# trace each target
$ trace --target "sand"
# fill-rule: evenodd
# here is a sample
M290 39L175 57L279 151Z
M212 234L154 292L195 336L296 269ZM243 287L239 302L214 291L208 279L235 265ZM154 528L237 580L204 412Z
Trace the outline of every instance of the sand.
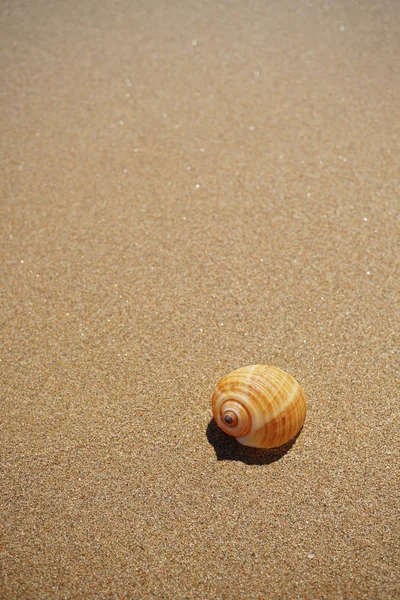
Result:
M398 509L398 372L395 367L399 338L400 56L400 4L396 1L241 1L11 0L1 2L1 264L1 599L176 599L257 600L390 599L399 598ZM306 424L294 443L273 451L247 450L220 432L211 420L210 399L218 379L237 367L254 363L274 364L294 374L307 393L308 409Z

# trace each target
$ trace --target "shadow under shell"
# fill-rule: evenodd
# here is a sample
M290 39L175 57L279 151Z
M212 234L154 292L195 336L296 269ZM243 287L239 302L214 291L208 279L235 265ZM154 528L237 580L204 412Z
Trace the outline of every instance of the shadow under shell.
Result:
M279 447L266 449L260 448L255 448L242 445L233 437L228 435L220 429L212 417L208 425L206 433L208 441L214 448L218 461L223 460L240 461L246 464L253 465L261 465L270 464L279 460L291 450L301 432L301 430L290 440L285 444Z

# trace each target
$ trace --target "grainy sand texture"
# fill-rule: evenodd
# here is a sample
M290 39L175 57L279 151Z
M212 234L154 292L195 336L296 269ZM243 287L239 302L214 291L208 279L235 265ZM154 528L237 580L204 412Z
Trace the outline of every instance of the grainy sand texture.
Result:
M396 0L1 0L0 7L1 232L0 547L2 600L114 599L207 600L390 600L399 598L399 540L398 399L400 201L400 3ZM279 449L264 451L245 449L215 427L210 410L212 391L220 378L241 365L274 364L294 375L306 392L308 411L304 429L294 441Z

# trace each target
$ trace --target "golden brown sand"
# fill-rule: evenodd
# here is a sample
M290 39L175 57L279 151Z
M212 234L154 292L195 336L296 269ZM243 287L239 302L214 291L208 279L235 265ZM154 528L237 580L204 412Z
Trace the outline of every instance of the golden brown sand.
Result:
M2 599L199 599L252 600L393 599L399 597L397 448L399 305L400 87L399 1L360 1L128 0L4 0L1 4L1 226L1 539ZM295 442L274 451L247 450L217 430L211 419L210 400L216 382L233 368L252 363L275 364L294 375L308 394L307 422Z

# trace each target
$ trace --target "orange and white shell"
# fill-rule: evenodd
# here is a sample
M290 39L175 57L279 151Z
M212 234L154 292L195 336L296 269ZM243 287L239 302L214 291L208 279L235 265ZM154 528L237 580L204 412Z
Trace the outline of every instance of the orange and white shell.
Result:
M294 378L283 370L273 366L259 365L250 365L238 369L225 376L217 385L212 398L212 410L214 419L219 427L229 435L236 437L237 441L243 445L261 448L273 448L284 444L295 436L303 426L306 414L306 402L302 388Z

